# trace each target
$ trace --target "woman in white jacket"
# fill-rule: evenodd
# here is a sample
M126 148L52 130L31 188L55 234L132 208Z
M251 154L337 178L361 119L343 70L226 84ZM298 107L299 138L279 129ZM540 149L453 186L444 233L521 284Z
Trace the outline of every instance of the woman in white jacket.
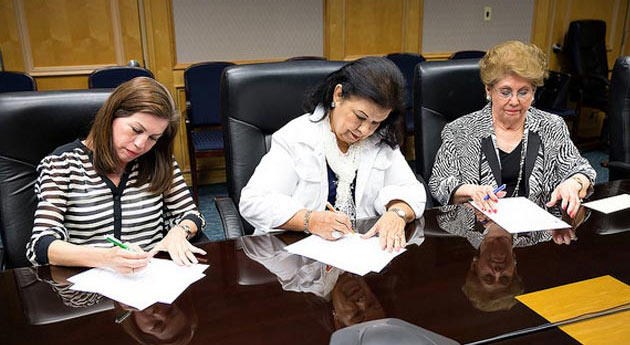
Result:
M401 128L405 81L397 67L388 59L377 57L367 57L355 61L330 74L310 95L305 105L307 113L293 120L273 134L271 149L262 159L247 185L242 191L239 207L242 216L256 228L256 235L272 229L280 229L309 232L330 240L338 239L341 234L352 232L352 222L357 218L381 216L375 225L363 237L370 237L379 232L382 249L397 250L405 246L404 225L421 216L426 199L424 187L416 178L399 149L403 134ZM327 202L334 206L335 212L326 209Z

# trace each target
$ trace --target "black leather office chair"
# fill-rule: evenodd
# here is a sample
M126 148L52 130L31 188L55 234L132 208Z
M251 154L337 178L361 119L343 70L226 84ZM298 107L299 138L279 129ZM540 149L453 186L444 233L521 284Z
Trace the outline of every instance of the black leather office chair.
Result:
M441 144L441 131L447 123L469 113L482 109L486 104L484 87L481 81L479 71L479 59L457 59L455 60L424 62L416 66L414 88L414 104L416 171L425 181L429 180L437 152Z
M205 62L190 66L184 72L184 76L186 96L186 125L192 184L194 201L198 204L198 179L196 159L200 157L222 156L224 147L223 134L221 126L220 103L220 79L224 68L234 64L227 62Z
M549 71L549 76L544 82L544 86L536 88L535 100L532 105L541 110L555 114L561 117L566 121L572 122L571 135L576 136L579 124L576 114L577 114L575 109L569 108L567 104L570 85L570 76L565 73L553 71Z
M270 149L271 135L291 120L304 113L302 106L307 90L313 88L329 74L343 66L345 62L322 60L303 60L272 63L266 63L234 66L226 68L221 83L221 112L223 120L228 188L229 197L216 197L216 203L226 236L230 238L253 233L254 228L241 218L237 206L240 200L241 190L247 183L261 159Z
M97 88L114 88L127 81L137 77L146 77L155 78L152 72L146 69L139 67L117 66L112 66L95 70L88 76L88 85L90 89Z
M463 51L459 51L452 54L449 58L450 60L457 59L468 59L475 58L479 59L483 57L486 53L485 51L475 50L465 50Z
M0 232L5 251L2 265L7 268L22 267L30 265L25 255L27 243L32 231L36 199L33 186L37 177L36 168L41 159L58 147L88 133L93 118L112 90L69 90L67 91L45 91L6 93L0 95L0 182Z
M617 59L614 66L612 74L610 90L610 99L608 113L608 118L610 145L610 160L607 165L609 169L609 181L630 178L630 56L624 56Z
M388 54L386 57L396 64L396 65L402 73L406 81L406 91L407 95L405 107L406 108L405 115L405 129L407 134L413 134L414 129L412 95L413 91L414 73L416 65L426 60L422 55L409 53L395 53L393 54Z
M578 104L578 108L584 106L598 109L606 111L608 104L608 88L609 86L605 36L606 34L606 23L601 20L578 20L570 23L563 50L567 55L570 65L570 73L573 79L571 96Z
M25 73L20 72L0 71L0 93L8 92L25 91L37 91L37 86L35 80L29 75Z

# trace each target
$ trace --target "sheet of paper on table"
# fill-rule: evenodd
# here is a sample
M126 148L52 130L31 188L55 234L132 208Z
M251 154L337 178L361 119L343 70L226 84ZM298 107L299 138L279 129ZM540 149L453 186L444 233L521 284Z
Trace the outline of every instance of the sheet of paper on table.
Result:
M355 274L363 276L371 271L379 273L393 258L407 250L402 248L399 252L393 251L391 253L381 249L378 236L367 239L362 239L360 234L350 234L345 236L338 240L334 241L330 241L322 238L316 235L312 235L284 248L291 253L301 255Z
M124 274L101 268L94 268L68 278L74 285L70 289L81 291L98 293L129 306L142 310L157 302L170 304L191 284L205 276L204 271L210 266L202 264L198 264L187 267L176 265L173 261L153 258L145 269L139 272L131 274Z
M625 209L630 208L630 194L622 194L621 195L613 196L590 202L584 203L583 206L590 208L603 213L607 214L619 211Z
M537 231L571 228L571 225L557 218L528 199L524 197L515 197L511 198L500 198L498 204L496 205L497 213L491 213L483 210L472 200L471 204L494 222L510 233L515 233Z

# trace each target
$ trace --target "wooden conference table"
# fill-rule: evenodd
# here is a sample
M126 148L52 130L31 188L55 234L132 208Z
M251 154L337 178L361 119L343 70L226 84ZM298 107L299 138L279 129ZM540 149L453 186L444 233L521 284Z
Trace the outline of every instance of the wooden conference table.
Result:
M415 238L421 242L393 260L383 271L358 277L301 257L290 255L282 249L286 244L300 239L304 235L296 233L229 240L203 245L210 265L205 278L193 284L171 305L155 305L142 312L134 312L120 323L115 322L127 310L108 299L94 294L73 294L58 283L81 269L53 267L23 268L0 272L0 344L187 344L327 344L334 329L365 320L387 317L398 318L438 333L462 343L466 343L547 322L524 305L509 296L496 303L487 299L484 308L504 309L495 311L481 311L467 298L462 289L474 258L481 256L478 249L484 227L465 206L427 209L422 220L408 228L408 238L416 230ZM609 274L626 284L630 283L630 209L608 215L592 211L575 230L578 240L568 245L557 245L547 236L522 241L513 251L516 269L511 281L522 281L516 293L526 293ZM574 344L578 343L557 328L503 341L497 344ZM597 186L591 200L630 192L630 180L611 182Z

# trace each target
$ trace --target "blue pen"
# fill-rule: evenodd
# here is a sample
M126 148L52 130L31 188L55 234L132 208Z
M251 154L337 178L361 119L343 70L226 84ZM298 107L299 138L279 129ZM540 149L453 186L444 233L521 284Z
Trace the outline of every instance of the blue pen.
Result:
M495 194L495 195L499 192L506 188L506 184L502 184L502 185L493 190L493 194ZM487 195L482 199L484 200L488 200L490 196L491 195Z

